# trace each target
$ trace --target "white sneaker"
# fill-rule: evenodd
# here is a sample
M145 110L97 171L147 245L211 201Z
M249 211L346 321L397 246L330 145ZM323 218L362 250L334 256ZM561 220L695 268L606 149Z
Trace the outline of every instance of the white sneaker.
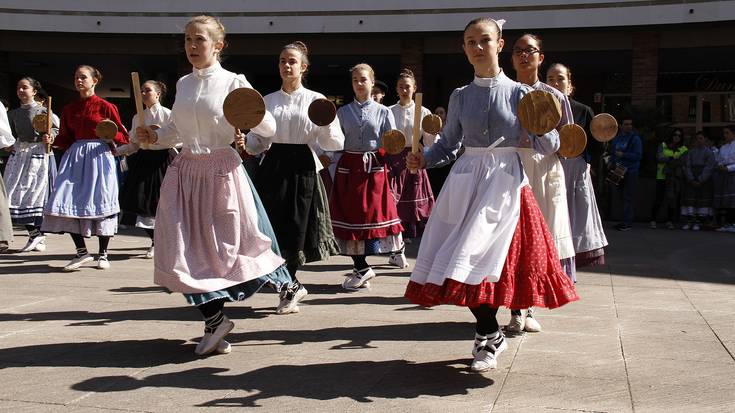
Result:
M36 249L39 244L44 243L45 243L45 237L40 235L34 238L29 238L25 246L18 251L20 252L28 252ZM45 244L43 248L45 249Z
M231 353L232 349L231 344L225 340L221 340L217 346L216 352L220 354L227 354ZM197 350L199 347L204 341L211 339L212 333L205 333L205 334L197 345Z
M475 340L473 344L472 355L474 357L476 357L479 352L487 343L487 336L483 336L476 333L475 334Z
M521 315L514 315L512 314L509 322L505 329L508 332L516 333L520 333L523 331L525 318Z
M153 259L154 257L154 248L152 245L147 251L145 255L145 258L148 259Z
M94 258L88 253L84 255L79 257L74 257L63 269L64 272L69 272L74 271L78 269L83 265L94 260Z
M35 251L41 252L45 251L47 247L46 244L46 237L44 236L40 236L36 238L41 238L41 239L34 248Z
M525 318L524 329L527 332L541 332L542 330L541 326L535 318L531 316L528 316Z
M100 256L98 259L97 268L105 270L110 268L110 264L108 258L105 256Z
M655 229L657 228L657 224L656 221L650 221L649 228L651 229Z
M388 264L391 265L395 266L399 268L405 268L409 267L409 265L404 253L402 252L398 254L391 255L388 261Z
M222 322L213 333L206 333L196 347L195 352L196 355L203 355L208 354L216 350L225 337L234 327L234 323L225 316Z
M733 225L726 226L724 230L724 232L735 232L735 224L731 224Z
M298 303L309 294L307 290L301 283L297 283L296 290L294 291L290 288L282 290L280 302L276 310L276 314L283 314L298 313Z
M701 228L699 224L698 223L694 223L696 224L693 224L692 229L694 231L699 231Z
M353 270L352 274L351 274L343 281L342 286L344 289L351 290L356 290L360 288L367 283L367 281L375 277L376 275L372 268L369 268L367 272L362 276L357 270Z
M489 339L487 344L477 353L470 367L473 372L480 372L497 368L497 358L501 353L507 349L507 344L502 334L491 343Z
M691 228L691 224L689 223L684 224L681 228L683 230L689 230Z

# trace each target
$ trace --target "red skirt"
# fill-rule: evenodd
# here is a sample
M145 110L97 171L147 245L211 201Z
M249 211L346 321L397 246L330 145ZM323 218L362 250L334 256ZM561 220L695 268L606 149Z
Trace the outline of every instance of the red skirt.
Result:
M553 239L530 189L527 185L521 191L520 215L499 281L495 283L484 281L477 285L464 284L447 278L442 285L430 284L421 284L410 281L404 295L413 303L428 307L441 304L451 304L473 308L485 304L494 307L504 306L513 309L523 309L534 307L556 308L579 299L573 284L569 278L563 271L558 258Z
M426 224L434 205L434 198L426 169L420 169L413 174L407 169L405 158L412 148L405 148L399 155L386 155L386 164L389 169L390 184L397 203L398 214L404 227L404 237L415 238L419 236Z
M330 202L333 231L336 238L344 240L362 240L379 239L400 234L403 230L397 211L395 199L390 192L388 174L381 157L371 152L364 153L345 152L338 162Z

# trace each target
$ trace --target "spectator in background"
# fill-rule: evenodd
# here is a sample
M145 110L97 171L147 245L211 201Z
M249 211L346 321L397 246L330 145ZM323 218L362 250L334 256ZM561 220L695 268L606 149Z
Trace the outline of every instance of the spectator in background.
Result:
M669 138L658 147L657 152L657 165L655 197L651 215L650 228L654 229L657 227L656 218L662 205L666 203L667 213L667 218L666 227L669 229L674 229L674 223L679 205L683 173L681 157L687 152L687 147L683 145L683 131L677 127L672 132Z
M700 223L712 216L712 201L713 197L711 176L715 165L715 157L711 150L705 146L706 137L702 131L697 131L693 145L683 158L684 162L683 168L686 181L683 193L681 214L688 220L681 229L686 230L691 229L696 231L700 229Z
M642 142L640 137L634 129L632 117L628 116L622 118L620 131L616 137L611 141L611 151L610 166L613 170L617 165L621 165L625 168L625 173L619 184L619 188L622 194L623 206L622 221L614 227L620 231L627 231L632 229L632 223L635 215L634 210L635 192L637 188L640 163L642 156Z
M723 144L720 148L716 163L717 163L717 177L715 185L714 203L714 207L721 209L724 216L724 221L722 226L716 230L724 232L735 232L735 125L730 125L723 128L723 136L724 140Z
M386 84L380 80L376 80L371 90L371 96L374 101L378 103L382 104L384 98L387 92L388 88Z

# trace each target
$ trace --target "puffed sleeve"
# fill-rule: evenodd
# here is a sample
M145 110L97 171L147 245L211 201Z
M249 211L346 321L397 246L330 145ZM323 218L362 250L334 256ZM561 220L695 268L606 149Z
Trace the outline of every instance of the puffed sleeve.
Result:
M276 129L276 124L275 119L271 113L266 109L264 118L262 120L258 125L251 129L251 133L252 132L263 137L271 137L275 135ZM245 87L249 88L254 89L252 85L248 82L244 75L238 74L236 80L237 88L241 87Z
M128 143L129 141L128 133L120 118L117 106L109 102L105 101L102 107L102 115L114 122L117 126L118 130L117 134L115 136L114 140L117 145L123 145Z
M427 167L436 167L441 166L455 159L457 151L460 149L463 138L463 133L460 119L460 115L462 108L462 102L461 89L455 89L451 95L449 101L446 124L442 130L440 139L438 139L433 146L424 148L424 153Z

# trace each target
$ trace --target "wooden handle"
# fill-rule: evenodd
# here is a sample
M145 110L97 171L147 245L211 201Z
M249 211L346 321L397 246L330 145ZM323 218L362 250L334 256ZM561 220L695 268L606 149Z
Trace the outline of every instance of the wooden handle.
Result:
M133 93L135 101L137 118L138 118L138 124L137 126L145 128L145 118L142 100L141 87L138 72L131 72L132 83L133 87ZM147 142L141 142L140 146L144 149L148 149L150 144L146 141Z
M247 152L244 150L246 149L239 147L239 146L236 142L235 144L235 147L238 152L242 154ZM240 135L241 133L241 129L239 128L235 128L235 131L237 135Z
M414 115L413 129L412 140L412 153L416 153L419 152L420 148L421 126L422 118L421 114L422 110L422 93L416 93L414 99L415 106ZM410 173L416 174L418 170L411 170Z
M46 104L47 103L46 107L47 111L46 116L47 114L47 122L46 133L47 133L49 137L51 137L52 127L52 109L51 111L52 103L52 97L48 95ZM51 152L51 144L47 142L46 149L46 154L50 154Z

